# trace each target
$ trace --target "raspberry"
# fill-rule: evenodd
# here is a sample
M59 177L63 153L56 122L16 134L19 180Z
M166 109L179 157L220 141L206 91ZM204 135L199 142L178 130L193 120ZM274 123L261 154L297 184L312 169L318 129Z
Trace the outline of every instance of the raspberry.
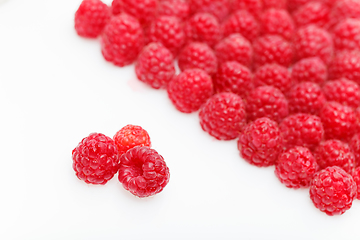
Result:
M190 10L189 3L181 0L163 0L165 1L160 1L158 7L158 15L161 16L171 16L178 17L180 20L185 21L190 15Z
M322 169L333 166L337 166L340 167L347 172L351 174L353 172L354 168L355 161L355 157L350 148L349 145L339 140L331 139L333 140L328 140L324 142L320 143L316 150L314 151L314 155L319 165L320 169Z
M360 88L355 82L348 80L344 78L345 79L341 79L333 81L328 82L324 85L323 90L327 100L330 101L335 101L343 105L349 106L355 108L357 108L360 104Z
M169 98L178 110L185 113L190 113L196 111L205 103L207 99L211 97L213 93L213 86L211 77L204 71L199 69L187 69L174 78L170 83L167 90Z
M187 69L196 68L202 69L210 75L213 75L217 70L217 60L215 54L211 48L207 45L203 43L193 42L184 47L184 48L180 54L179 53L178 62L179 68L183 71Z
M329 27L330 23L330 8L326 5L324 3L318 2L310 2L302 6L293 13L293 20L297 27L301 27L312 24L317 26L318 27L327 29Z
M242 132L239 137L238 144L238 148L240 152L240 156L248 162L253 165L260 167L265 167L269 166L274 165L281 150L282 146L282 140L279 129L277 123L273 121L268 118L259 118L245 126Z
M215 45L221 38L220 25L217 20L214 16L208 13L197 13L191 17L188 21L185 26L185 33L188 42L194 41L195 42L203 42L207 44L211 47Z
M139 20L140 24L144 26L148 25L155 18L157 11L157 0L112 0L115 1L122 2L116 5L122 5L122 11L132 16ZM118 10L113 11L113 13L117 12Z
M246 116L245 107L241 97L233 93L218 93L213 96L201 107L199 115L200 120L200 124L203 130L208 133L212 136L219 140L230 140L234 139L238 137L242 129L245 124Z
M338 23L348 18L360 19L360 1L356 0L338 0L333 6L331 14L332 26L334 26Z
M233 9L238 10L245 10L252 14L254 17L259 18L261 13L263 9L263 1L261 0L233 0Z
M292 48L290 44L281 37L274 35L268 35L259 38L253 42L253 46L254 56L253 60L255 69L263 65L272 63L276 63L285 67L289 67L292 62L293 54Z
M287 97L289 105L289 110L290 114L299 113L307 113L315 115L318 115L320 111L326 103L326 99L319 85L315 83L311 82L304 82L294 85L287 94Z
M296 61L306 58L311 57L319 57L325 64L329 64L332 59L333 53L333 43L330 34L326 31L313 25L311 25L298 29L295 35L293 45L294 43L295 57Z
M359 167L357 168L356 168L352 176L355 183L356 183L357 189L357 199L360 200L360 167Z
M346 78L355 82L360 85L360 56L359 52L355 52L353 51L351 52L343 52L338 54L333 60L330 66L329 67L329 79L335 79Z
M265 0L267 1L263 1L263 8L266 9L274 8L277 9L285 9L288 7L286 6L287 0Z
M248 115L248 120L252 121L258 118L267 117L279 123L280 121L288 115L288 103L285 97L281 92L281 91L274 87L270 86L261 86L251 91L247 97L246 107L246 111Z
M179 19L175 17L169 16L161 16L152 22L149 29L148 36L150 42L161 42L174 56L177 56L179 52L184 45L186 40L184 31L181 23Z
M356 198L357 190L356 184L353 179L351 175L347 173L342 169L336 166L334 167L329 167L316 173L315 174L310 186L310 197L314 204L316 208L330 216L336 215L340 215L351 208L353 200Z
M360 166L360 134L358 133L356 133L353 137L349 143L349 145L354 155L355 159L355 163L356 167ZM360 197L359 195L358 197Z
M114 141L108 137L103 134L97 133L92 133L87 137L82 140L72 152L73 166L76 175L79 179L84 181L89 184L100 184L104 185L112 178L117 171L119 167L119 156L117 148Z
M325 132L325 139L337 139L346 141L350 139L354 133L356 120L355 118L355 114L352 108L347 106L344 106L339 103L335 102L328 102L321 111L319 115L323 124Z
M324 83L327 79L328 75L327 71L327 67L321 59L317 57L312 57L310 58L305 58L299 61L293 65L292 70L292 78L294 82L306 82L304 81L312 82L316 83L320 85Z
M295 189L302 188L306 188L310 186L310 183L314 175L318 170L318 165L314 157L309 149L302 147L298 146L290 149L280 155L275 168L275 174L278 178L286 187Z
M290 73L287 68L277 64L266 64L258 68L254 75L254 83L255 87L269 85L277 88L284 93L288 91L291 87L292 85L292 81Z
M111 10L113 15L117 15L121 13L122 12L123 12L122 0L113 0L111 6Z
M115 134L113 138L117 147L120 156L126 152L130 149L136 146L146 146L150 147L151 145L150 137L147 131L142 128L142 127L134 125L127 125L121 129Z
M144 43L144 38L142 29L138 21L134 18L129 15L125 14L121 14L112 18L110 22L106 25L100 39L101 43L102 53L106 60L112 62L116 65L121 67L133 63L136 59L142 48Z
M83 0L75 14L75 29L78 35L83 37L94 38L98 37L109 20L110 20L111 14L110 8L100 0Z
M261 19L261 34L264 35L272 34L274 35L278 35L289 41L292 39L295 30L294 23L291 17L287 11L282 9L269 9L262 14Z
M224 37L226 37L234 33L239 33L244 37L251 42L259 35L259 31L260 29L258 24L254 17L248 12L245 10L239 10L234 13L227 18L222 24L222 28Z
M252 63L252 59L253 53L252 47L249 41L243 37L239 34L235 33L230 35L219 42L214 48L216 56L218 60L219 64L224 63L227 61L236 61L248 67L250 67Z
M352 19L347 19L337 24L333 31L333 36L334 46L337 51L341 51L345 50L349 51L354 50L360 50L360 20Z
M250 70L246 67L237 62L231 61L230 62L226 62L222 64L219 68L217 73L213 79L214 86L216 92L232 92L244 98L245 98L248 93L253 89L252 75Z
M146 146L136 146L125 153L121 156L120 161L120 165L118 178L121 183L125 189L129 191L134 195L141 198L152 196L162 191L169 181L170 176L169 169L166 164L162 156L158 154L158 152Z
M221 22L227 17L230 11L230 1L228 0L188 0L190 7L191 13L193 14L201 12L204 12L209 13L213 15Z

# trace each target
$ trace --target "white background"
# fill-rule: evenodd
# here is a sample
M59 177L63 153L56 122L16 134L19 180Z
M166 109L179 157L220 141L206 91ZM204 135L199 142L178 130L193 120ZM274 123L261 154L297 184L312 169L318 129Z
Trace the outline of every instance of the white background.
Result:
M100 52L99 41L79 38L74 31L73 18L81 0L7 0L0 4L0 181L0 239L69 239L126 239L293 239L359 239L360 201L356 200L351 209L341 216L330 217L316 209L309 198L308 190L291 190L282 185L275 176L273 167L262 169L250 165L240 158L235 141L217 141L201 130L197 114L184 114L177 111L168 100L166 91L151 89L137 80L132 66L120 69L105 61ZM165 158L171 173L170 182L162 193L147 199L138 199L123 189L116 176L105 186L88 185L77 179L72 168L71 152L82 139L92 132L101 132L111 137L126 124L140 125L150 133L153 147Z

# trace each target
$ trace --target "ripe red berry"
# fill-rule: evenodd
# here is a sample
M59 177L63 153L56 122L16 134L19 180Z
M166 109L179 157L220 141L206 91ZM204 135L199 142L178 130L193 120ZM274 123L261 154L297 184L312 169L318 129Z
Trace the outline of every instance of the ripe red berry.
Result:
M236 10L245 10L252 14L254 17L259 18L261 13L262 13L263 7L263 1L261 0L233 0L233 9Z
M360 87L354 82L344 78L342 79L327 82L323 87L323 91L325 96L328 101L334 101L340 103L340 104L356 108L360 105Z
M355 165L356 167L360 166L360 133L357 132L352 138L349 143L349 145L354 155L355 159Z
M116 1L121 1L122 9L122 11L134 17L139 20L140 24L144 26L148 25L152 21L154 20L157 12L157 0L113 0Z
M293 81L296 82L312 82L316 83L320 85L324 83L327 80L328 76L327 68L323 61L320 58L316 57L312 57L308 58L305 58L299 61L292 66L292 73L291 71Z
M233 93L218 93L210 98L205 104L201 107L199 115L200 120L200 124L203 130L208 133L212 136L219 140L231 140L237 138L246 122L246 116L245 107L241 97Z
M360 85L360 55L359 53L354 51L350 52L345 51L336 55L331 64L329 67L329 79L335 79L346 78L355 82Z
M180 20L185 21L190 15L190 7L188 2L180 0L163 0L165 1L160 1L158 4L158 16L169 16L178 17Z
M183 71L187 69L196 68L202 69L210 75L213 75L217 70L217 60L214 51L207 45L203 43L193 42L183 48L183 49L180 53L178 58L178 62L179 68Z
M127 125L121 129L115 134L113 138L118 149L119 153L120 156L126 152L130 149L136 146L146 146L150 147L151 145L150 137L147 131L145 130L140 126L134 125L129 125L131 124Z
M353 179L351 175L347 173L342 169L336 166L334 167L329 167L320 171L315 174L310 186L310 197L314 204L316 208L330 216L336 215L340 215L351 208L353 200L356 198L357 190L356 184Z
M221 22L227 17L230 11L230 1L228 0L188 0L190 7L191 13L193 14L201 12L209 13L213 15Z
M248 117L248 121L252 121L258 118L267 117L279 123L280 121L288 115L288 102L285 97L280 90L274 87L270 86L262 86L256 88L250 92L246 99L246 110Z
M289 41L291 41L292 37L293 37L295 28L294 23L291 17L287 11L283 9L269 9L263 13L260 19L261 21L261 34L264 35L272 34L274 35L278 35Z
M92 133L87 137L82 140L72 152L73 166L76 175L79 179L84 181L89 184L106 184L114 175L118 171L119 167L119 154L116 146L114 141L110 138L102 134L98 133Z
M111 11L109 7L100 0L83 0L75 14L75 29L78 35L83 37L94 38L98 37L107 23L109 22L111 15Z
M334 26L338 23L348 18L360 19L360 1L356 0L338 0L334 5L331 12L331 20L332 26Z
M266 86L266 85L275 87L277 88L284 93L285 93L291 88L293 83L292 80L291 75L287 68L277 64L265 64L257 69L254 75L254 85L255 87L262 86Z
M200 69L187 69L174 78L169 84L167 90L169 98L178 110L185 113L190 113L196 111L210 98L213 93L213 86L211 77L204 71Z
M286 187L295 189L302 188L306 188L310 186L310 183L314 175L318 170L318 165L314 157L309 149L307 148L297 146L286 151L280 154L279 158L276 164L275 174L278 178Z
M135 61L143 46L144 42L144 38L142 29L138 21L134 18L129 15L125 14L121 14L112 18L110 22L106 25L100 39L101 43L102 53L105 59L111 62L120 67L131 64Z
M359 167L357 168L356 168L352 176L355 183L356 183L357 189L357 199L360 200L360 167Z
M333 34L334 46L337 51L343 51L360 50L360 20L354 19L347 19L337 24L333 31Z
M142 198L152 196L162 191L169 181L170 176L169 169L166 164L162 156L158 154L158 152L146 146L140 147L141 146L136 146L125 153L121 156L120 161L120 165L118 179L122 183L123 187L137 197Z
M238 144L238 148L240 152L240 156L245 160L251 164L260 167L265 167L269 166L274 165L276 161L278 156L282 149L282 139L277 123L273 121L268 118L259 118L245 126L242 132L239 137Z
M319 2L310 2L302 6L293 13L294 24L295 23L297 27L301 27L306 26L311 24L316 26L322 28L326 29L329 28L330 22L330 9L326 4Z

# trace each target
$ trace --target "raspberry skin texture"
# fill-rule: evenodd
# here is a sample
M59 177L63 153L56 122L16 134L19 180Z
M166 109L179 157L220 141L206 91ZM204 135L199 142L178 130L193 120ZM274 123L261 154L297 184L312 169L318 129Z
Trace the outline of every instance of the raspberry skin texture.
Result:
M219 42L221 38L221 34L220 25L216 18L212 15L208 13L197 13L190 18L186 23L184 28L186 37L188 43L191 42L203 42L207 44L212 47Z
M149 147L151 146L151 142L150 137L147 131L140 126L134 125L128 124L130 125L127 125L121 129L115 134L113 138L118 150L120 156L125 153L130 149L136 146L145 146Z
M287 0L265 0L267 1L263 1L263 8L264 10L273 8L276 9L286 9L287 7Z
M254 85L255 87L262 86L266 86L266 85L275 87L277 88L285 94L292 86L292 80L291 75L287 68L277 64L265 64L257 69L254 75Z
M354 19L347 19L337 24L333 31L333 36L334 46L336 51L345 51L360 50L360 20Z
M113 0L111 6L111 11L113 15L117 15L121 13L122 12L123 12L122 0Z
M120 157L120 166L118 174L118 179L122 184L124 188L134 195L140 198L150 197L161 192L168 183L170 178L170 174L169 169L166 164L162 156L156 151L146 146L137 146L132 148Z
M167 0L163 1L158 2L158 16L171 16L176 17L183 21L187 20L190 15L190 8L189 3L181 0Z
M293 148L289 149L281 154L280 155L275 168L275 174L278 178L286 187L296 189L309 187L312 179L314 175L318 170L318 165L314 157L311 152L308 148L298 146Z
M279 128L277 123L265 117L266 118L259 118L245 126L242 132L239 137L238 142L238 148L240 152L240 156L249 163L258 167L266 167L274 165L282 149L282 138L280 134Z
M335 166L333 167L329 167L320 171L315 174L313 179L310 185L310 198L316 208L330 216L337 215L341 215L351 208L353 200L356 198L357 193L357 189L356 184L351 175L346 172L339 167Z
M166 88L168 84L171 80L175 74L175 66L173 60L173 56L169 50L164 47L161 43L157 43L153 42L148 45L144 48L139 56L138 60L135 67L135 71L138 79L143 82L149 85L155 89Z
M170 16L161 16L152 22L149 28L148 32L148 36L149 42L160 42L176 57L181 49L184 45L186 41L184 30L182 24L178 18Z
M250 13L245 10L238 10L227 18L222 24L223 36L226 37L234 33L239 33L244 37L251 42L259 35L260 31L260 27L256 20Z
M213 15L217 18L219 22L222 22L228 15L230 11L230 1L228 0L188 0L190 8L190 11L192 15L196 13L202 12L209 13Z
M154 20L156 16L158 0L121 0L122 2L122 8L124 12L134 17L139 20L140 23L143 27L151 23L150 22Z
M119 154L116 146L114 141L110 138L100 133L92 133L87 137L82 140L72 152L73 166L76 175L79 179L84 181L89 184L99 184L104 185L115 175L119 168Z
M353 108L357 108L359 106L360 102L360 87L354 82L344 78L342 79L327 82L323 87L323 91L325 96L328 101L334 101L346 106L349 106Z
M284 148L287 149L292 148L296 146L306 147L312 150L321 142L324 136L324 129L320 118L316 116L308 114L302 113L291 115L284 119L279 126L282 136L284 140Z
M355 159L355 166L358 167L360 166L360 134L358 133L356 133L352 138L349 143L350 148L354 155Z
M310 2L297 9L293 14L293 18L294 22L297 27L303 27L309 25L315 25L318 27L326 29L329 28L330 24L330 9L326 4L319 2Z
M144 38L142 29L138 21L134 18L129 15L125 14L121 14L112 18L110 22L106 25L100 39L102 53L104 57L107 61L111 62L117 66L121 67L132 64L137 58L144 44Z
M219 140L231 140L236 139L239 135L246 122L246 117L245 106L241 97L233 93L219 93L214 95L201 107L199 115L200 120L200 124L203 130L208 133L215 138Z
M287 94L287 97L289 105L289 114L302 113L306 113L314 115L318 115L320 111L326 103L326 99L324 94L321 88L318 84L311 82L302 82L297 84L291 88Z
M308 58L305 58L295 63L292 67L292 71L291 73L293 81L298 83L303 82L307 82L305 81L316 83L320 85L321 85L327 80L328 76L328 72L327 67L321 59L317 57L312 57Z
M278 35L289 41L291 41L295 30L294 22L293 22L292 18L286 10L280 9L269 9L263 13L260 20L261 20L261 35Z
M252 74L249 68L234 61L230 61L224 63L220 66L216 75L214 76L213 80L215 91L216 93L225 92L231 92L236 94L244 98L245 98L248 93L253 89L253 79Z
M190 113L199 110L202 105L212 96L213 92L213 85L211 77L204 71L200 69L187 69L174 78L170 83L167 89L168 95L170 99L177 109L182 112L186 113Z
M275 63L281 65L288 68L291 64L293 59L293 51L292 47L289 42L288 42L281 37L276 35L265 35L267 36L260 37L254 41L253 46L253 53L254 51L253 62L255 69L263 65L268 64Z
M246 99L246 110L248 117L248 121L252 121L258 118L267 117L279 123L283 118L287 117L288 113L288 102L285 97L280 90L274 87L270 86L262 86L256 88L250 92Z
M314 0L287 0L288 9L291 13L292 12L311 2L314 2ZM327 5L327 6L331 8L337 0L316 0L316 2L320 2Z
M329 64L332 59L334 50L333 47L333 43L331 35L325 30L317 27L313 25L310 25L305 27L299 28L294 37L294 41L293 43L294 47L295 61L298 61L305 58L314 57L319 57L325 64Z
M254 17L259 18L263 9L263 1L261 0L233 0L233 9L238 10L245 10L252 14Z
M111 16L111 11L109 7L100 0L83 0L75 14L75 29L78 35L82 37L92 38L96 38L100 35L103 30L105 26L109 21Z
M219 64L224 63L228 61L236 61L243 65L248 66L246 67L251 67L253 54L252 46L250 42L238 33L230 35L222 40L215 46L214 50Z
M357 0L338 0L334 5L331 12L331 20L332 26L334 26L340 22L348 18L360 19L360 2Z
M356 168L352 176L354 181L355 181L357 188L357 199L360 200L360 167L359 167L357 168Z
M202 69L210 75L210 76L216 73L217 69L217 60L216 56L214 52L207 44L197 42L193 42L186 45L180 53L178 58L178 62L179 68L183 71L187 69L196 68Z
M349 80L351 80L357 83L358 84L360 84L360 53L356 51L353 51L349 52L345 51L336 55L331 64L329 67L329 79L333 79L332 80L336 79L345 78Z

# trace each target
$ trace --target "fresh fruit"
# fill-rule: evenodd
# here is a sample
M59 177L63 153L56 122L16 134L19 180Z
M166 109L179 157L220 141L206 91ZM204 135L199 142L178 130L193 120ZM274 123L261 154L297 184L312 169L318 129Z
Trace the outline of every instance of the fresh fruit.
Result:
M115 134L113 138L118 150L120 156L125 153L130 149L136 146L145 146L149 147L151 146L151 142L150 137L147 131L140 126L134 125L128 124L130 125L127 125L121 129Z

